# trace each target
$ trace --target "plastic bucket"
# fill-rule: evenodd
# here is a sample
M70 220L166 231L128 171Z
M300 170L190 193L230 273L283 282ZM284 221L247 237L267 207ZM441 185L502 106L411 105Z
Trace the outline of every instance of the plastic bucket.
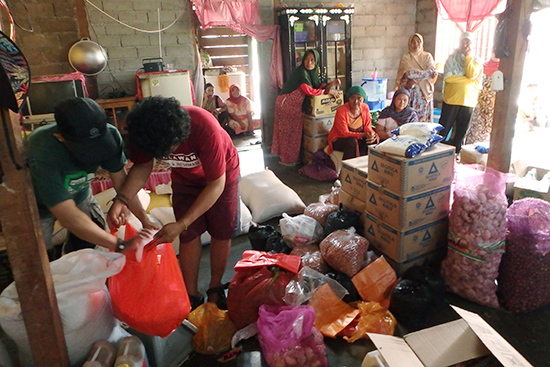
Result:
M361 86L365 90L367 97L367 101L373 101L371 102L385 100L386 98L387 82L387 78L379 78L375 79L369 78L363 78Z

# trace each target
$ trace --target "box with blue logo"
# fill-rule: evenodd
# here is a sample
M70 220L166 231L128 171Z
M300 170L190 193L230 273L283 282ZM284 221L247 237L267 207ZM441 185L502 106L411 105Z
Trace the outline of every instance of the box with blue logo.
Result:
M368 211L394 228L401 230L405 230L417 227L447 217L450 205L450 200L451 186L449 185L406 196L400 196L368 180L367 179L366 202L366 206Z
M368 169L370 181L401 196L405 196L452 184L454 176L455 147L439 143L433 146L426 151L413 158L408 158L383 152L378 146L369 146L369 165Z
M308 116L304 116L303 123L303 133L310 136L327 135L330 131L334 123L335 114L319 117Z
M407 230L397 230L368 211L368 204L365 216L364 229L364 237L368 239L371 246L398 263L405 262L431 252L437 249L445 247L447 242L448 222L447 217Z

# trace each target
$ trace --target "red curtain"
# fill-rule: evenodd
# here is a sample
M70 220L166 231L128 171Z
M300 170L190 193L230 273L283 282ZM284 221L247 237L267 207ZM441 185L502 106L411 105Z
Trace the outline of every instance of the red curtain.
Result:
M267 26L261 25L261 19L259 11L259 4L257 0L191 0L195 8L195 12L203 28L206 29L213 26L225 26L230 28L237 32L245 34L252 37L261 43L271 39L273 40L270 70L271 80L271 85L282 89L283 83L282 61L279 32L279 26L275 25L271 26Z
M436 5L439 13L444 19L452 20L463 31L473 32L481 25L482 21L493 13L502 0L435 0Z

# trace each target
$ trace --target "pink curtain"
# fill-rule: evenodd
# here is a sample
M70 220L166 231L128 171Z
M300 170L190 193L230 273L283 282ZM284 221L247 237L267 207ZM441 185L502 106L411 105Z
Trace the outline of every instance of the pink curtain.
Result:
M245 34L255 39L260 42L264 42L268 40L273 40L270 70L271 80L271 85L274 87L282 88L283 84L283 73L279 31L279 26L275 25L271 26L267 26L261 25L261 20L259 12L259 4L257 0L191 0L195 8L195 12L203 28L206 29L213 26L225 26L230 28L237 32Z
M438 11L443 18L451 20L456 23L459 28L463 31L473 32L481 25L482 21L493 13L502 0L435 0Z

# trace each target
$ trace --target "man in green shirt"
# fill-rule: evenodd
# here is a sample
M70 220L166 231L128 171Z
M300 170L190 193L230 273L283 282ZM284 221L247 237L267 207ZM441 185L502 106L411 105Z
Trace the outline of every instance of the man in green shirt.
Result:
M125 243L118 240L106 231L105 218L101 209L91 193L90 182L94 177L96 170L100 166L109 172L115 189L120 188L126 176L125 164L126 158L123 152L123 140L117 129L108 123L105 112L93 99L77 97L65 100L56 106L55 111L56 124L44 126L32 132L26 140L26 151L45 241L48 251L53 249L52 241L53 227L56 220L78 239L68 241L65 246L65 252L96 245L119 251L125 251L136 246L138 237ZM115 199L123 202L137 217L146 229L159 228L156 224L150 221L137 199L130 200L118 194Z

